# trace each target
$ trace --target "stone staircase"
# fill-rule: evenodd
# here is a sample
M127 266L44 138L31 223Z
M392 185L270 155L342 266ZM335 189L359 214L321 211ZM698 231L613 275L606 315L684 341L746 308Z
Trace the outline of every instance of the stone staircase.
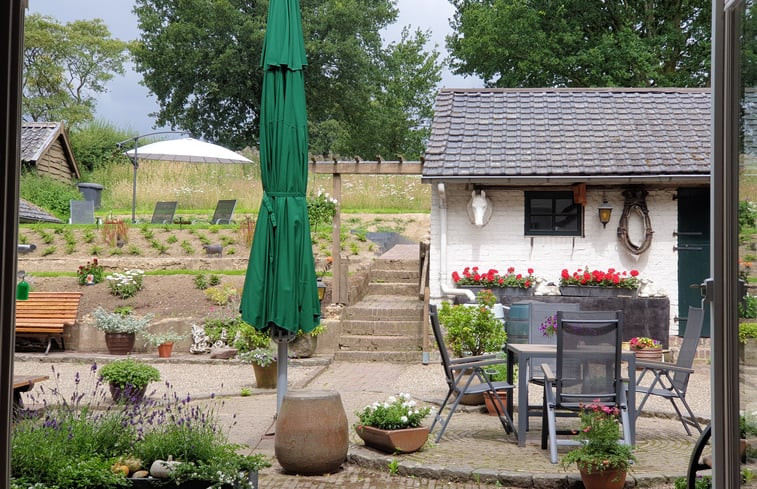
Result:
M375 260L371 266L369 284L366 293L362 299L346 308L341 317L341 335L339 341L339 347L335 354L335 360L359 362L377 361L394 362L422 362L423 300L419 298L419 270L418 245L397 245Z

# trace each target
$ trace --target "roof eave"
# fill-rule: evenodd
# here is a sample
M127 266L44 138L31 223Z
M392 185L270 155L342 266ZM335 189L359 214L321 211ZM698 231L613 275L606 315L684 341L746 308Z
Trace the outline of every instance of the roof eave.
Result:
M637 185L641 184L656 185L704 185L710 183L710 174L662 174L660 175L569 175L559 176L555 175L549 176L483 176L473 175L451 176L422 176L421 182L430 184L443 182L483 184L492 185L512 185L516 186L529 185L567 185L577 182L585 182L595 185Z

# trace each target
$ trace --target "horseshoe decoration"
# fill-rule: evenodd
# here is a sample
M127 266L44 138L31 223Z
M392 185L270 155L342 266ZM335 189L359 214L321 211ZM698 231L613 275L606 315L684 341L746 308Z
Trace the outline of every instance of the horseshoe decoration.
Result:
M628 251L635 255L640 255L647 251L651 245L654 231L653 231L646 202L647 191L643 189L629 189L622 192L625 198L623 211L619 222L619 226L617 230L618 238ZM644 240L640 245L632 242L629 236L628 229L628 220L631 212L636 212L641 218L643 222Z

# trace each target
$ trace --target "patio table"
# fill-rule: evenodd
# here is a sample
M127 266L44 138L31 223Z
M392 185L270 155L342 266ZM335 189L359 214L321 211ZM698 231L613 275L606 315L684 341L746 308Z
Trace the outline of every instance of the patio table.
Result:
M557 352L556 345L521 343L508 343L506 348L508 369L507 374L507 381L513 385L513 375L516 355L518 359L518 376L517 391L519 412L517 418L517 434L518 446L525 446L528 423L528 395L529 381L528 368L532 359L540 361L556 360ZM634 351L622 350L622 360L626 362L628 369L627 396L629 420L630 424L631 442L635 445L635 423L636 419L635 402L636 368L636 360ZM514 418L514 411L513 396L508 396L506 406L509 414Z

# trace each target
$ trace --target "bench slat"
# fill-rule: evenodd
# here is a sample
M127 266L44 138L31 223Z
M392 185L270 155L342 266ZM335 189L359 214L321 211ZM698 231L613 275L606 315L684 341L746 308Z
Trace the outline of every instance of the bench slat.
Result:
M53 334L62 337L65 326L74 326L77 320L82 292L30 292L28 300L22 301L16 301L16 333L20 335L45 335L48 342L46 354L50 348Z

